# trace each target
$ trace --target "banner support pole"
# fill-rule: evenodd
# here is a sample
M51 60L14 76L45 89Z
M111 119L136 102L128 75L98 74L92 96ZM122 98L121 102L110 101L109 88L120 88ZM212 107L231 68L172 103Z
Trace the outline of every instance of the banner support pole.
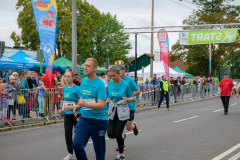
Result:
M212 58L211 51L211 44L209 44L209 77L211 77L211 56Z

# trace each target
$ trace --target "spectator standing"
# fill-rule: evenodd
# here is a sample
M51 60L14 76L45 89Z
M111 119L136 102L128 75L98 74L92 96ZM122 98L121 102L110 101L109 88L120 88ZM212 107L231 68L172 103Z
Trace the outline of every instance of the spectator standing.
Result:
M216 85L220 84L219 83L219 80L216 75L214 79Z
M234 88L234 92L236 95L236 90L238 83L237 85L236 79L233 79Z
M37 89L38 91L38 97L39 111L39 115L40 117L44 117L44 107L45 101L44 99L45 95L46 90L47 92L45 85L44 87L44 83L43 82L39 82L38 85Z
M218 93L221 97L222 102L223 104L224 110L224 114L226 115L228 114L228 110L230 97L232 98L233 90L234 85L231 79L228 78L228 73L224 73L224 79L222 79L218 86ZM238 93L237 96L238 98Z
M52 74L51 80L49 75L48 72L47 68L46 70L46 74L43 76L42 81L43 81L45 86L46 86L47 90L45 93L45 99L44 112L44 116L46 117L48 113L49 119L50 119L52 114L54 98L54 81L56 85L58 88L58 82L55 74Z
M21 117L22 120L22 115L23 111L22 110L22 106L19 105L18 107L17 99L17 95L22 95L20 91L21 86L20 88L21 81L19 77L18 79L18 74L17 72L13 72L12 75L14 76L15 80L14 79L14 84L17 85L16 96L15 95L14 105L13 109L15 109L15 114L16 112L17 107L18 109L19 116ZM16 120L16 115L17 114L13 115L13 120Z
M196 93L197 98L198 96L198 77L196 76L195 78L194 76L193 87L195 87ZM195 98L194 97L194 99L195 99Z
M36 85L37 84L35 79L36 77L36 72L34 71L31 72L31 78L30 76L27 80L29 88L30 89L34 89Z
M65 86L66 85L67 85L65 81L65 79L64 74L61 78L61 84ZM71 70L67 69L66 68L65 73Z
M159 87L159 81L157 80L157 76L158 75L154 74L154 78L152 80L151 78L150 85L151 89L155 90L158 85ZM155 102L156 96L155 98L156 91L152 92L153 94L152 98L153 96L153 100L151 101Z
M5 83L7 83L8 79L9 76L12 75L12 71L10 70L9 69L5 78Z
M211 80L209 76L208 79L206 81L206 87L205 92L208 92L208 95L209 97L210 87Z
M0 84L1 100L1 106L0 121L1 119L4 123L5 121L7 122L8 120L7 118L8 114L7 116L8 108L7 100L8 96L8 92L6 90L6 85L4 84Z
M12 75L8 77L8 80L6 85L6 89L8 93L8 119L10 119L11 111L12 109L13 119L11 120L16 120L16 109L15 107L17 106L14 106L14 103L16 95L16 90L19 90L19 85L15 84L16 80L15 82L15 77Z
M25 117L27 106L28 100L29 90L29 86L27 80L29 77L29 73L30 72L26 71L23 73L23 77L21 81L21 89L23 89L23 92L22 90L24 97L24 98L26 102L23 107L23 120Z
M164 75L163 74L162 79L160 83L160 99L158 105L158 112L160 108L160 106L165 96L166 100L167 109L169 112L169 85L166 79L166 76ZM171 92L170 93L171 95Z

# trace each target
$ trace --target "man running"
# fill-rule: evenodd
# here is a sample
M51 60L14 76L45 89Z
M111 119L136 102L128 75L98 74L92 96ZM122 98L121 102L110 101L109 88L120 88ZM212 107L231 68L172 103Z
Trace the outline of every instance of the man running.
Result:
M105 141L105 136L108 126L108 114L107 107L105 103L107 99L107 95L105 85L103 81L96 75L96 71L98 66L97 60L93 58L88 58L85 63L84 69L84 73L87 77L83 78L81 82L80 94L80 98L78 102L78 107L74 108L75 115L78 110L81 106L81 117L78 122L75 129L75 136L73 142L73 147L76 156L78 160L87 160L86 153L84 149L88 142L90 135L92 138L95 152L96 156L96 160L105 160L105 154L106 150Z
M124 65L120 65L118 66L121 70L121 73L120 74L121 78L129 84L134 95L135 96L139 95L140 94L140 90L139 88L133 79L125 75L126 71L126 69ZM138 135L138 130L136 122L132 122L134 119L135 105L135 101L128 103L130 112L130 120L129 118L126 124L126 129L129 131L133 130L134 134L137 135Z
M224 80L223 78L219 84L218 89L218 94L221 96L221 99L223 104L224 110L224 114L227 115L228 113L229 102L230 96L232 99L233 95L232 95L234 92L234 88L233 90L234 85L231 79L228 78L228 73L224 73ZM220 91L221 91L221 95L220 95Z

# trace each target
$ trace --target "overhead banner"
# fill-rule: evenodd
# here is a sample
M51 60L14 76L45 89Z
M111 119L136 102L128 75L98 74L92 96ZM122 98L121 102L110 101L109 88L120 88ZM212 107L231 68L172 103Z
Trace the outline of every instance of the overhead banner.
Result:
M31 0L35 18L40 39L42 51L43 53L44 59L49 76L51 78L52 76L54 64L55 50L56 44L57 24L57 5L56 0Z
M229 43L236 42L237 36L237 31L239 30L216 30L212 31L196 31L180 32L179 37L179 44L184 45L188 45L205 44L222 43Z
M160 61L163 61L166 77L167 81L169 78L169 42L168 35L165 29L160 29L158 33L157 34L158 39L160 48ZM163 32L160 31L165 31Z

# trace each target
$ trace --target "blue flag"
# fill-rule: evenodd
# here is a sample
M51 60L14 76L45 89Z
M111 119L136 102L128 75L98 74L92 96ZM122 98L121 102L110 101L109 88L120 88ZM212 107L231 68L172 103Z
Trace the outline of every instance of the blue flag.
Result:
M54 65L54 61L56 44L57 24L57 5L56 0L31 0L35 18L40 39L41 46L48 74L51 75L48 77L52 78L53 69Z

